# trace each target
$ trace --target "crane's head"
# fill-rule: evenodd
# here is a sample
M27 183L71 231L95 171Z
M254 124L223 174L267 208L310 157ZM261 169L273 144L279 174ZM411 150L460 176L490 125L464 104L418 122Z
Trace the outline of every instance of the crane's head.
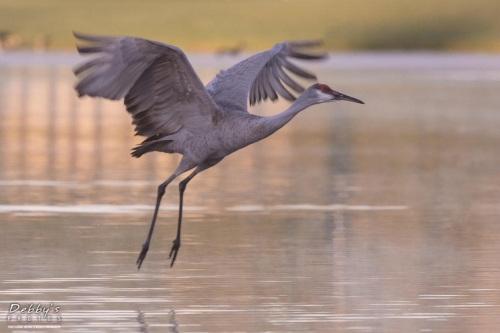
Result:
M316 95L315 97L319 99L318 103L332 102L337 101L343 100L361 104L365 104L362 101L333 90L325 84L318 83L313 85L310 89L312 89Z

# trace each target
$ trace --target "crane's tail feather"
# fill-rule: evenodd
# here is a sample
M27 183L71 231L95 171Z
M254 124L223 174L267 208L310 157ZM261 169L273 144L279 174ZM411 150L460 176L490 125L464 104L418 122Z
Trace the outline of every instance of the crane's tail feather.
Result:
M173 153L175 152L170 149L169 150L169 146L173 141L174 140L169 140L151 141L147 142L147 140L146 140L132 149L131 156L138 158L142 156L143 154L155 151L157 151L169 153Z

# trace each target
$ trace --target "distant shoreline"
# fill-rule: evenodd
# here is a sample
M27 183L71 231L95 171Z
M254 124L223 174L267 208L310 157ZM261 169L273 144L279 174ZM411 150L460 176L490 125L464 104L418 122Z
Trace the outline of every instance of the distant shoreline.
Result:
M329 54L329 59L310 65L314 68L321 68L353 70L360 69L406 69L410 70L427 69L469 69L500 70L500 54L490 53L440 52L334 52ZM11 51L0 53L0 67L25 66L44 66L71 67L81 62L85 58L78 54L76 51L53 52ZM225 68L250 55L246 53L236 56L201 53L187 53L188 57L195 67Z

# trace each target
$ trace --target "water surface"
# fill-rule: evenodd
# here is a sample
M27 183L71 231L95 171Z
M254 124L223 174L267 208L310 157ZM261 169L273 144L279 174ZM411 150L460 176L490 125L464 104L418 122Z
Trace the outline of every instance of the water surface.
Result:
M151 248L140 272L134 264L150 223L157 186L173 172L180 157L153 153L138 159L129 158L130 149L138 142L122 103L75 97L71 67L79 59L70 55L4 54L0 56L0 206L1 235L0 310L4 317L2 332L23 332L35 329L8 328L12 325L47 325L47 320L6 323L10 303L59 305L62 322L50 322L59 328L37 328L36 332L494 332L500 325L500 225L497 220L500 212L500 112L500 58L496 56L411 54L338 54L325 64L311 66L323 84L365 101L366 105L339 103L310 107L272 137L238 152L196 177L186 191L182 246L175 267L171 270L167 257L175 234L178 198L177 180L167 189ZM193 56L194 64L205 83L220 69L238 60L228 57ZM258 106L251 111L261 115L272 115L288 107L285 102Z

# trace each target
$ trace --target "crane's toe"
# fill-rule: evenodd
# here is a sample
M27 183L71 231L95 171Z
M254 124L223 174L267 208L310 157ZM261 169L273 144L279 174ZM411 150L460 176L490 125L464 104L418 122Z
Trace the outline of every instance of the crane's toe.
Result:
M175 261L181 244L180 241L181 240L177 238L173 241L173 245L170 254L168 258L171 259L172 259L170 267L173 267Z
M139 270L141 266L143 261L144 260L149 249L149 243L145 243L142 245L142 249L136 262Z

